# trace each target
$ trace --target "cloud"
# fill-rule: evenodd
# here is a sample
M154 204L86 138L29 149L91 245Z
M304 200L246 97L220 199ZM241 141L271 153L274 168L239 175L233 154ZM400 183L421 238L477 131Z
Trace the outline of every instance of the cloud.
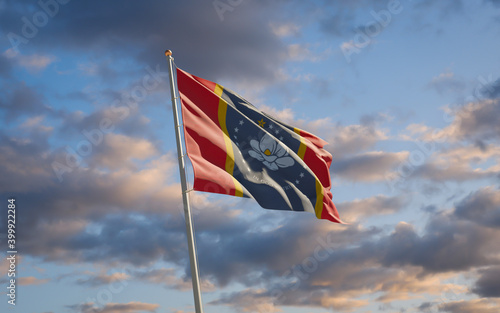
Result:
M226 294L210 304L228 304L251 311L253 303L261 303L267 305L272 309L277 310L284 306L313 307L327 308L342 312L351 312L379 301L386 304L391 302L418 298L421 293L437 296L447 289L458 287L451 284L442 283L446 276L425 276L419 275L419 271L412 268L393 270L385 268L378 268L367 262L358 263L355 259L352 260L343 260L342 264L333 264L329 261L323 266L306 278L298 278L288 283L275 284L268 284L269 288L265 290L259 289L246 289L242 291ZM382 295L375 299L366 299L366 294ZM458 290L462 293L467 289L462 287ZM328 267L331 271L325 271ZM352 266L350 262L356 263Z
M279 312L283 312L280 308L274 305L274 299L267 294L264 290L244 290L244 291L227 295L218 300L212 301L208 304L215 305L220 305L220 304L233 306L238 312L265 312L270 313Z
M415 178L421 178L433 181L441 182L448 181L455 181L459 182L473 180L477 180L495 177L498 173L495 171L476 169L472 169L468 164L458 163L444 164L440 162L431 162L416 168L413 174ZM446 162L446 160L442 160L442 162Z
M245 200L225 205L202 196L192 196L198 237L200 266L203 280L219 287L239 283L250 291L260 284L269 288L256 291L255 299L262 298L262 304L272 304L272 292L277 290L277 280L290 278L289 272L298 267L308 278L300 282L298 291L287 290L279 300L279 305L316 306L321 307L332 306L340 310L354 310L367 304L367 300L360 298L368 291L381 294L378 300L384 303L418 296L423 293L438 295L443 286L450 286L442 281L456 272L496 264L488 252L497 249L494 239L497 231L458 213L462 203L458 202L456 211L431 213L431 219L422 235L410 224L400 223L389 236L375 228L365 229L360 225L345 227L319 222L314 217L295 212L264 212ZM23 186L26 196L20 199L27 210L24 229L25 254L57 262L83 262L109 264L131 264L138 267L149 266L159 261L171 262L186 272L182 278L168 270L154 271L140 270L136 273L127 273L131 278L154 283L156 276L165 278L169 287L183 290L189 285L184 226L180 208L179 187L173 180L176 162L173 156L157 156L150 141L112 133L109 137L115 139L117 144L103 144L110 150L104 155L111 156L118 153L117 162L131 161L136 169L123 167L106 170L78 168L65 178L64 184L53 183L50 163L57 155L58 151L48 151L47 145L24 145L4 137L9 153L4 166L21 172L22 158L35 152L48 154L47 158L32 158L25 170L33 181L42 183L35 187ZM345 210L366 215L397 212L405 204L401 197L376 196L343 203ZM315 273L304 271L315 253L329 251L320 244L330 237L333 252L328 259L320 263ZM84 284L97 284L112 278L102 275L80 280ZM248 291L246 295L234 294L252 311L252 292ZM35 117L24 122L24 127L31 128L41 124L43 119ZM232 207L244 207L250 211L259 210L256 217L251 218ZM303 122L316 130L329 125L326 121ZM373 127L372 122L354 127L363 130ZM136 163L131 159L142 155L150 159ZM473 159L473 151L463 157ZM464 198L463 206L474 198ZM103 310L92 305L89 309ZM101 152L96 150L96 161ZM357 138L356 133L348 138ZM42 219L38 212L44 212ZM145 243L145 237L152 239Z
M221 286L225 286L231 282L239 282L249 286L255 284L254 271L266 273L271 277L285 273L290 265L301 261L308 256L312 248L319 245L318 241L331 231L336 240L331 244L335 247L342 247L376 232L375 229L364 230L355 227L340 229L336 231L328 224L323 223L318 226L313 215L308 217L300 213L293 216L286 215L281 217L287 219L286 223L287 227L279 226L270 230L263 230L255 231L247 224L248 230L232 233L232 239L227 241L215 240L208 240L212 238L222 238L217 229L206 233L206 239L199 246L199 256L202 272L209 277L213 277ZM261 218L257 221L251 221L252 225L261 224L276 213L269 212L269 217ZM274 220L279 217L274 215Z
M160 269L155 269L139 271L132 271L133 278L138 280L147 282L149 283L163 285L167 288L171 288L183 291L192 290L192 282L190 277L185 276L181 278L177 276L177 271L173 268L158 268ZM201 279L200 281L202 292L210 292L216 290L216 286L206 279Z
M278 109L265 105L260 105L258 108L268 114L286 123L315 134L326 140L329 143L324 148L334 155L334 165L337 160L352 157L352 154L356 154L360 152L364 152L380 141L389 139L386 129L381 128L379 124L392 118L384 114L380 114L362 115L360 124L344 125L337 122L333 122L330 117L327 117L314 120L307 120L298 118L295 112L290 108Z
M457 272L496 264L489 252L499 248L494 240L498 231L465 213L494 198L494 190L480 190L457 203L456 210L446 212L435 210L429 213L431 217L422 235L410 224L401 223L388 236L378 228L365 229L360 225L345 227L317 221L315 217L299 213L263 211L248 201L242 200L235 203L222 205L201 194L191 196L197 229L202 280L211 288L238 283L250 291L260 284L270 287L256 294L266 303L282 277L285 281L295 276L291 274L296 267L309 277L300 284L297 293L287 290L279 301L280 305L328 305L347 310L365 305L366 299L357 299L368 290L381 293L378 301L387 302L426 292L436 294L447 284L441 282ZM127 271L130 278L157 284L160 276L168 287L183 290L189 285L184 229L177 183L172 180L176 163L173 157L155 155L151 143L112 133L109 137L117 140L117 144L102 143L110 150L105 155L119 154L117 162L143 155L151 159L135 163L136 169L123 167L102 171L94 169L77 169L65 178L65 183L41 183L54 176L49 165L58 154L48 151L46 145L22 145L4 138L9 152L3 166L21 171L20 162L29 166L23 168L34 182L40 181L40 185L23 187L29 196L21 199L27 218L23 221L25 253L47 261L113 264L131 264L138 267L149 266L158 261L171 262L186 272L181 276L169 269ZM379 195L338 204L339 208L354 219L364 216L395 213L405 206L404 198ZM319 264L315 273L305 271L311 256L328 251L321 243L331 242L332 254ZM118 277L106 274L80 279L81 284L100 284ZM36 127L44 120L37 117L24 121L25 128ZM46 159L34 158L29 162L21 158L34 153L49 153ZM232 207L245 207L258 213L251 218ZM329 125L320 121L303 123L319 130ZM309 300L299 295L299 291L308 294L315 290L315 296ZM476 154L464 148L464 158L473 159ZM251 305L249 292L241 301ZM460 150L442 152L452 155ZM357 129L366 129L370 127L358 125ZM485 151L493 156L495 149ZM146 244L142 238L151 238ZM44 212L42 219L37 212Z
M496 266L483 269L479 270L480 277L479 278L472 289L472 291L481 297L495 297L500 298L500 266Z
M1 137L0 171L4 174L0 180L4 196L15 194L24 194L18 200L19 205L26 208L21 224L26 231L21 235L24 243L24 253L47 260L66 262L93 260L94 252L91 245L103 244L103 259L108 255L110 259L119 260L123 259L138 263L154 261L154 256L160 257L168 241L175 247L179 236L183 236L183 222L181 216L180 188L173 178L176 161L170 155L156 156L130 169L125 167L110 171L88 168L74 168L72 172L65 174L63 183L58 182L51 166L52 162L60 158L64 162L64 154L57 151L50 151L47 145L39 142L24 141ZM138 246L143 246L138 237L133 239L137 231L157 231L165 233L164 223L166 218L172 218L171 224L173 234L166 234L163 241L153 242L146 248L152 255L153 259L145 259L137 253L137 261L133 253L128 256L125 248L123 252L113 256L114 250L109 250L107 244L89 230L91 226L103 229L102 238L112 237L121 246L121 239L114 236L122 231L125 224L133 228L121 235L134 240ZM111 156L121 151L115 162L136 157L140 159L153 153L151 144L143 140L128 141L128 137L114 136L121 142L109 145L106 156L109 162L113 162ZM103 218L115 214L126 215L132 212L149 215L161 214L162 218L154 222L139 223L127 218ZM193 197L194 205L200 202Z
M332 1L322 6L300 2L244 2L219 20L211 1L189 1L170 3L155 1L126 1L120 6L94 1L72 2L60 7L59 15L47 23L15 59L0 55L0 75L5 86L0 101L5 126L0 137L0 189L4 197L16 194L23 215L19 225L24 255L54 265L106 267L107 271L85 272L75 279L78 289L134 280L150 288L168 288L182 291L190 289L190 273L176 156L167 150L171 142L162 136L165 122L157 118L165 109L157 104L165 88L154 89L138 106L128 106L124 98L144 76L144 67L159 64L159 70L165 70L164 49L172 49L178 66L213 81L226 80L253 90L255 86L270 88L270 97L281 97L272 83L279 82L291 90L302 83L312 87L308 92L330 95L331 80L343 71L337 67L327 79L311 74L297 74L302 61L312 60L322 43L308 43L309 37L297 38L305 31L322 27L324 32L333 36L352 34L366 21L357 19L358 14L387 5L387 0ZM415 206L404 193L392 196L381 195L378 184L371 184L372 192L338 204L339 210L353 225L333 225L307 213L264 211L252 200L190 193L195 223L203 291L230 290L229 295L211 294L212 304L228 305L241 312L286 310L282 306L334 308L339 311L367 311L370 304L389 309L391 302L413 299L433 302L446 290L456 290L458 295L472 297L460 275L478 273L477 280L470 290L478 296L497 296L498 256L497 190L493 187L481 188L470 194L457 192L458 203L433 203L431 196ZM460 181L495 177L500 172L497 119L497 88L485 100L450 112L453 124L438 131L442 138L454 138L446 149L438 147L416 176L436 187L440 179ZM326 148L334 154L333 177L358 182L379 182L395 172L397 166L412 156L406 151L388 149L389 132L380 126L391 118L380 114L362 115L359 123L345 125L325 116L317 120L303 119L290 109L274 110L280 118L321 136L331 143ZM70 306L73 311L87 313L136 312L168 310L155 304L134 302L99 305L90 303ZM32 17L33 3L23 0L0 11L0 25L5 32L22 30L21 16ZM56 161L68 165L67 147L74 149L90 138L98 141L79 166L72 166L60 184L51 165ZM459 92L462 80L446 72L433 80L430 87L442 93ZM108 118L115 127L110 132L86 136ZM384 227L372 227L371 216L390 214ZM43 79L57 76L55 85L27 75L45 70ZM24 277L24 283L43 284L50 279ZM409 217L398 213L407 208L417 210ZM299 16L304 9L306 18L291 21L290 16ZM495 304L475 303L474 308L491 307ZM419 207L430 207L421 220ZM422 12L435 4L424 2ZM425 135L430 126L415 133ZM25 78L25 84L10 78ZM443 159L449 168L439 168ZM120 272L111 272L112 267L120 267ZM448 8L453 2L437 5ZM0 228L5 233L5 222Z
M46 103L44 95L34 88L28 86L23 82L15 84L7 83L6 82L4 91L0 97L0 109L2 109L4 121L9 124L20 116L25 115L49 113L52 113L52 110Z
M15 51L12 48L5 51L2 55L4 57L14 64L22 67L29 71L29 72L34 73L38 72L44 69L55 61L56 61L56 57L51 55L45 55L37 54L25 55Z
M457 301L446 303L439 305L439 310L443 312L456 313L494 313L498 312L498 308L500 305L500 300L480 299L475 299L473 300L465 300Z
M44 69L56 60L56 58L52 56L38 55L34 54L36 55L24 56L18 56L18 64L23 67L30 71L35 72L36 72L40 71Z
M0 172L4 175L0 175L0 189L5 191L16 192L21 192L31 190L37 190L34 188L40 188L45 185L51 180L52 174L50 168L47 163L41 162L40 156L44 155L48 150L47 138L39 136L32 139L28 138L18 138L12 137L10 138L0 134Z
M453 120L450 125L438 131L430 132L425 132L424 139L428 141L454 141L465 140L476 141L499 140L500 128L500 99L486 99L475 102L470 102L454 110L449 109L444 118Z
M495 81L490 82L489 85L487 82L484 86L481 91L481 94L491 99L500 98L500 78ZM491 78L490 76L490 80L492 80Z
M126 280L130 278L130 276L125 273L116 272L109 275L104 273L98 274L97 275L92 273L85 278L78 279L76 282L81 285L86 285L94 287L96 286L107 285L117 281L121 281Z
M446 114L443 118L451 121L450 125L440 129L433 129L423 124L413 124L408 126L407 130L410 135L401 135L402 139L416 142L420 149L412 151L412 154L420 154L423 158L421 164L412 165L407 178L418 178L436 182L455 181L459 182L473 180L495 179L500 173L500 149L496 143L500 138L498 134L500 130L497 125L500 121L496 121L498 115L496 111L500 110L500 99L485 99L475 102L471 102L453 110L448 108Z
M500 148L494 145L482 146L484 145L456 145L451 148L441 148L439 151L435 144L427 146L419 151L430 155L424 164L415 167L411 175L415 178L422 178L428 180L441 182L446 181L463 181L484 179L496 177L500 172L500 168L497 163L500 159ZM425 147L425 145L421 145L420 147ZM493 165L489 165L492 161Z
M87 303L75 305L68 305L67 307L75 312L80 313L140 313L145 311L148 312L155 312L159 308L159 304L154 304L139 302L131 302L127 303L107 303L104 307L100 308L94 305L94 303Z
M272 303L267 297L275 298L274 305L332 307L340 311L349 311L367 305L366 300L360 298L367 294L378 294L376 301L384 303L420 297L423 292L438 297L449 291L457 295L464 295L468 293L468 286L447 281L461 273L477 268L499 264L495 252L500 246L495 238L499 235L498 230L489 228L456 215L457 209L448 211L432 211L423 233L419 234L414 226L403 222L399 223L389 235L379 234L359 237L356 246L342 245L330 250L317 242L308 249L287 263L293 264L288 271L271 272L257 280L261 284L267 286L267 290L249 289L222 296L216 303L221 304L236 303L240 304L255 302ZM330 233L318 232L319 237L325 242L336 242L339 231ZM457 208L470 200L466 197L456 204ZM496 288L493 280L481 285ZM300 242L288 236L287 239L295 241L295 246L304 247ZM246 242L247 249L255 245ZM372 199L364 202L380 201ZM273 257L268 256L269 263ZM278 252L280 256L284 253Z
M272 23L270 24L272 32L277 36L281 37L298 36L300 33L300 26L295 23L290 23L278 24Z
M26 285L37 285L44 284L50 281L49 279L39 279L33 276L28 276L24 277L21 277L17 280L19 285L25 286Z
M316 7L310 10L311 19L318 20L321 31L328 35L336 37L354 37L358 32L369 33L364 31L364 28L374 24L381 25L373 15L369 15L372 11L377 13L383 10L387 11L390 3L396 4L401 9L396 11L397 13L391 15L391 23L400 18L399 14L408 14L408 9L416 13L413 14L427 14L431 11L435 11L439 12L441 16L446 17L452 14L460 13L464 10L462 1L453 1L451 0L438 2L430 1L423 1L413 4L397 1L377 0L375 1L361 0L355 1L339 1L324 3L320 9ZM360 14L356 14L357 9L364 13L362 19L359 18ZM420 19L412 22L418 25L424 19ZM343 43L354 44L346 41Z
M288 46L288 55L290 60L295 61L302 61L306 60L311 61L313 62L318 60L318 57L314 56L312 51L309 49L308 45L298 44L292 44Z
M392 175L394 175L393 170L408 157L408 152L399 152L395 153L379 151L372 151L340 159L334 160L331 166L332 177L339 176L345 179L355 181L363 181L367 182L380 181L384 180Z
M465 89L465 83L460 79L456 78L454 72L447 71L435 77L428 83L427 87L434 90L440 94L444 94L449 93L454 94L459 93Z
M453 215L449 216L444 213L438 213L430 220L426 227L426 232L423 236L419 236L411 225L400 223L395 229L394 233L378 242L371 248L381 250L381 261L385 266L404 265L420 266L427 272L434 273L456 271L465 271L475 267L486 265L495 264L495 258L488 253L489 249L494 249L498 244L489 237L494 236L495 232L491 230L476 226L469 222L456 220Z
M177 249L182 245L175 242L182 237L180 223L176 221L174 228L164 229L165 220L150 221L124 216L116 217L102 218L98 224L99 232L90 232L85 222L81 222L79 229L67 225L67 232L64 237L60 237L64 226L51 223L44 227L40 225L36 229L46 232L45 236L36 240L37 246L28 245L27 249L31 254L40 256L47 260L52 260L62 262L99 262L120 264L131 264L137 266L150 265L162 257L180 261L187 257L182 254L183 250ZM147 244L144 244L143 238L150 238ZM45 247L46 251L42 251Z
M382 195L372 197L363 199L357 199L352 201L344 202L337 204L337 207L342 214L343 219L347 222L351 222L377 215L392 214L397 212L403 208L406 202L402 197L398 196L394 197L390 197Z
M120 133L132 136L146 135L150 126L150 120L143 115L138 107L134 106L130 107L124 104L109 107L107 104L104 108L96 110L89 114L86 114L81 111L65 112L61 113L62 124L59 128L60 135L66 137L78 138L90 140L88 137L94 138L94 141L99 142L100 137L96 133L100 132L105 133L111 132L116 133ZM80 96L86 97L89 95L81 95Z
M4 78L8 78L11 76L12 64L8 57L3 54L0 54L0 77Z
M65 14L59 14L46 25L29 44L34 45L45 50L59 48L76 53L92 51L96 55L112 50L116 56L134 58L140 64L160 64L166 68L163 52L167 49L173 50L178 65L188 70L196 69L195 74L212 80L225 79L237 79L252 82L263 81L270 82L277 78L276 67L286 61L286 47L278 36L273 33L269 25L275 5L258 3L250 4L225 13L224 21L220 20L211 2L193 0L174 3L168 3L149 1L138 3L131 1L126 5L118 7L95 1L69 3L60 9ZM21 19L30 3L21 3L16 7L1 13L2 28L19 33L22 25L7 22ZM200 47L207 47L202 52L204 58L200 58ZM95 14L95 6L99 4L99 14ZM22 45L18 48L22 51L26 47ZM215 36L206 36L206 34L218 34ZM136 12L143 12L139 16ZM19 29L12 27L19 25ZM255 57L260 55L266 58ZM206 62L207 58L213 61Z
M479 224L489 227L500 228L500 191L495 189L492 187L485 187L473 193L472 193L459 203L456 206L455 214L459 217L467 220L476 222Z
M473 196L458 203L455 211L443 212L435 209L422 235L410 224L401 223L388 235L378 228L364 229L361 225L341 226L317 221L315 217L304 213L264 211L249 201L241 200L223 205L203 195L192 194L192 201L196 225L202 281L222 287L237 283L252 291L257 285L270 286L257 294L266 304L275 290L286 290L278 303L282 305L315 306L329 305L346 310L364 306L367 300L358 298L368 291L380 292L379 302L387 302L426 292L437 294L445 284L441 282L456 272L496 264L489 251L497 251L497 229L487 227L463 214L461 208L476 203ZM170 262L185 272L182 277L167 269L152 271L139 269L135 272L127 272L130 278L155 283L157 277L164 277L170 288L183 289L189 285L185 234L178 184L173 181L175 160L172 156L157 156L149 149L145 149L150 160L136 163L137 169L120 168L103 171L95 169L77 169L65 178L64 184L51 182L44 185L23 186L26 196L19 199L27 211L23 221L25 253L48 261L67 262L87 262L97 264L130 264L137 267L150 266L159 261ZM403 198L380 195L352 201L341 204L348 213L368 215L382 213L395 213L406 204ZM25 154L47 153L47 146L25 146L5 139L10 154L3 165L21 172L20 163ZM53 174L49 165L56 156L49 151L47 159L33 158L24 169L33 181L47 182ZM113 133L114 138L131 145L107 145L111 155L118 152L131 157L136 153L127 149L136 143ZM301 273L308 278L299 282L297 291L278 288L281 280L287 282ZM113 275L98 275L81 279L82 284L94 284L111 280ZM318 264L315 273L306 271L314 255L329 256ZM25 127L33 127L43 120L26 120ZM242 303L250 303L250 293L241 298ZM256 211L255 215L242 214L243 207L250 212ZM322 128L325 124L317 123L313 127ZM478 195L489 194L481 190ZM117 160L126 160L121 155ZM142 238L151 238L146 243ZM312 290L315 296L309 297Z
M330 143L326 148L332 152L334 159L338 158L342 158L348 155L355 154L363 151L374 146L379 141L387 139L386 131L370 126L372 125L357 125L355 124L346 126L336 125L333 126L325 133L329 134L325 139Z
M140 138L134 138L118 134L108 134L104 136L102 144L95 148L95 151L90 162L89 163L94 166L103 167L110 169L123 169L125 166L129 168L134 166L133 160L145 160L157 155L159 154L155 146L148 140ZM145 184L147 180L153 177L148 177L144 181ZM156 183L154 180L150 183Z

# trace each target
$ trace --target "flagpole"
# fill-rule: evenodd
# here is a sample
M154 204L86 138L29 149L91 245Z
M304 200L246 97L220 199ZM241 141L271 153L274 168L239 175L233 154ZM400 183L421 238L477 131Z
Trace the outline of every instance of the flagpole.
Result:
M195 242L194 241L193 225L192 220L191 213L187 191L187 183L183 150L180 131L180 127L178 114L177 97L177 88L175 87L173 71L173 59L171 50L166 50L165 55L167 58L169 69L171 99L172 103L175 129L178 158L178 161L181 181L182 195L184 208L185 220L188 244L189 251L190 265L192 278L195 307L195 313L203 313L201 293L199 279L199 275Z

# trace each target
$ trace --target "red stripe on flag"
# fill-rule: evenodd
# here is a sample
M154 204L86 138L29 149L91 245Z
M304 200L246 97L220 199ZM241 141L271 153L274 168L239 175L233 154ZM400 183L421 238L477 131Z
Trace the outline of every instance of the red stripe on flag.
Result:
M330 191L325 188L324 190L323 205L323 209L321 213L321 219L326 219L336 223L347 224L341 220L339 214L335 205L332 200L333 195Z
M215 89L216 83L193 75L179 69L177 70L182 72L187 75L192 79L198 82L207 87L210 91L214 91Z
M324 147L328 143L322 139L308 132L301 129L297 129L300 131L300 135L304 138L309 140L312 143L319 148L320 148Z
M303 130L295 128L295 132L297 132L302 138L301 143L305 145L306 148L303 156L303 160L314 173L320 181L323 186L329 190L331 187L331 179L329 169L332 162L332 155L322 147L327 143L322 139Z
M320 181L323 186L329 190L331 187L331 179L329 169L331 162L331 155L323 149L319 149L311 144L306 143L307 148L305 152L303 160L313 172Z
M191 161L193 165L195 179L193 189L200 191L234 195L236 191L232 177L225 171L227 154L223 131L220 128L218 113L219 103L219 97L210 90L209 87L215 88L215 84L192 75L178 69L177 72L177 80L182 106L182 115L185 133L186 148ZM203 110L196 105L198 104L203 105Z
M217 126L220 130L218 119L219 97L213 92L215 88L215 84L192 75L177 68L177 82L179 91L181 95L181 100L185 101L186 99L190 99L190 105L195 107L201 103L203 106L203 110L206 114ZM201 83L203 80L204 84Z

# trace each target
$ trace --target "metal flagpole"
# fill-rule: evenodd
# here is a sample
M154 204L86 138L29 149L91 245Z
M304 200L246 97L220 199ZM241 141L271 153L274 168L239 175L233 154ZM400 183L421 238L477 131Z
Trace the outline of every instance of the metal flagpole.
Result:
M167 58L169 69L171 98L173 109L176 139L179 166L181 182L186 227L188 244L192 279L195 308L196 313L203 313L201 293L200 287L196 248L194 240L193 227L189 202L187 191L187 184L185 168L184 156L181 138L178 111L176 92L177 88L175 87L173 69L173 59L171 50L166 50L165 55Z

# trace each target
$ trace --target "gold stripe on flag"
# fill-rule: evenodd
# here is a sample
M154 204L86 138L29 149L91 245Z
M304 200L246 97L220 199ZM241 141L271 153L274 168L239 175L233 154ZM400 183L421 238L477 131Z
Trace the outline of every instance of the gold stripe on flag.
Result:
M223 87L217 83L213 92L219 97L218 118L220 127L224 134L224 141L225 141L227 157L226 158L225 169L231 176L233 180L235 188L235 196L243 197L243 189L240 183L235 179L233 175L234 169L234 156L233 145L228 133L227 128L226 121L227 107L228 105L226 101L221 97L223 92Z

